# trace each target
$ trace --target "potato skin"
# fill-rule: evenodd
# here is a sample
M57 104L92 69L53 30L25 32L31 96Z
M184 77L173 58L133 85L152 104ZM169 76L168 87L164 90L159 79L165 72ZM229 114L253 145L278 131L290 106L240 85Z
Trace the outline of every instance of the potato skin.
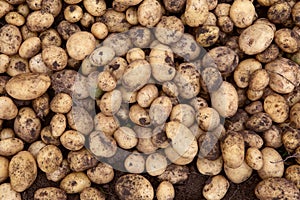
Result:
M24 191L32 185L35 180L37 176L37 165L35 160L31 153L27 151L21 151L12 158L9 164L9 172L10 182L13 189L14 190L18 192L22 192Z
M269 178L265 179L259 183L258 184L255 189L255 194L260 200L279 199L297 200L300 199L300 194L299 190L296 186L296 185L284 178L280 178L276 177L278 178Z
M10 156L14 155L20 151L22 151L24 147L24 144L22 140L18 138L6 138L8 139L4 139L0 140L0 155L5 156Z
M39 188L39 189L35 191L34 196L34 200L53 200L51 199L60 200L67 200L67 196L65 192L62 190L58 188L52 187L46 187L44 188Z
M221 149L224 162L228 167L232 168L236 168L242 165L242 164L244 160L244 151L245 153L244 141L243 137L240 133L232 131L231 131L227 133L225 137L221 142Z

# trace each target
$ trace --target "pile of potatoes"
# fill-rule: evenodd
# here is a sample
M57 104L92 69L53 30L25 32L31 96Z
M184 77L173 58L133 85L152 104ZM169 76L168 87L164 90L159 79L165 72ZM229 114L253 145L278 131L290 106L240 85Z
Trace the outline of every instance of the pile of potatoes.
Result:
M199 173L207 177L206 185L198 190L206 200L223 200L232 182L238 184L247 180L253 173L257 173L261 179L254 192L259 200L277 199L300 200L300 2L293 0L282 1L278 0L236 0L232 1L202 0L115 0L111 1L97 0L0 0L0 200L22 199L21 194L32 186L38 176L38 172L45 173L48 180L59 183L60 187L48 187L36 189L33 199L38 200L54 199L67 200L69 194L79 194L81 200L95 199L99 200L110 199L110 195L99 189L102 185L111 183L114 179L116 169L127 173L114 181L115 193L120 199L133 200L166 200L177 199L174 185L184 183L189 177L189 164L195 164ZM158 188L154 188L151 182L144 177L145 172L159 180Z

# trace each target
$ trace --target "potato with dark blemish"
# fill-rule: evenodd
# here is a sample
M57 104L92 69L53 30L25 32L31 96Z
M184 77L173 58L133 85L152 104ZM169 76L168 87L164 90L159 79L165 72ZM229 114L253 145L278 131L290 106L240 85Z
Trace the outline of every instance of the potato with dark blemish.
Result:
M293 30L286 28L282 28L275 32L275 43L278 45L280 49L287 53L294 53L298 51L300 46L300 41L299 43L300 37L300 35Z
M149 114L146 109L143 108L137 104L131 106L129 112L129 117L133 123L134 123L141 126L146 126L150 125L151 121Z
M67 21L71 23L75 23L79 21L81 20L79 19L81 19L83 15L83 11L81 7L77 5L71 5L67 6L64 10L64 17Z
M201 158L199 156L196 163L197 167L197 168L200 173L204 175L217 175L222 171L223 165L223 160L221 155L220 157L215 160L210 160L205 158Z
M54 187L44 187L40 188L34 192L34 199L37 200L48 200L52 199L67 200L67 196L65 192L65 191L62 190L58 188Z
M300 26L300 4L298 1L292 8L291 14L294 22L297 26Z
M292 153L299 147L300 143L299 139L300 135L300 133L298 129L290 128L292 127L287 127L286 130L283 130L282 138L282 142L286 150L290 153Z
M97 19L96 17L96 21L99 21L103 23L107 26L108 32L114 33L117 32L117 33L124 32L128 31L131 26L126 20L126 16L125 13L121 12L118 12L112 9L107 9L104 14Z
M89 188L85 188L80 194L80 199L83 200L89 200L94 198L98 200L105 200L105 196L104 193L94 187L87 187Z
M280 1L274 4L269 7L267 15L268 15L268 19L272 22L277 24L281 24L285 22L290 18L291 12L291 8L288 2L280 2Z
M124 127L119 127L114 133L113 135L118 145L119 146L124 149L130 149L136 146L138 142L138 139L135 132L130 128L123 126Z
M108 164L100 162L99 161L98 165L92 168L87 170L87 175L92 182L98 184L104 184L108 183L113 180L114 176L114 171L112 167Z
M101 131L93 131L89 136L89 148L93 155L108 158L113 156L117 151L117 144L115 140L111 136L106 134Z
M271 44L266 50L256 55L256 58L259 62L263 63L267 63L275 60L279 55L279 49L277 45L275 44Z
M65 93L57 93L52 99L50 103L50 108L53 112L58 113L64 113L62 114L68 113L71 109L72 105L72 101L71 96Z
M41 6L41 10L45 12L51 13L54 17L57 17L60 13L62 9L62 2L59 0L42 0Z
M47 146L43 147L37 155L37 163L39 167L43 172L50 173L56 170L60 165L62 163L63 157L61 150L57 147L53 145L45 145Z
M129 36L125 33L112 33L108 36L107 36L103 42L103 46L109 47L113 49L115 51L115 55L118 56L124 56L132 47L132 42Z
M287 102L283 96L276 94L272 94L268 96L267 96L264 101L264 109L267 114L271 117L274 122L278 123L282 123L288 118L289 114L289 107L287 103Z
M181 166L173 164L169 165L164 173L158 176L158 179L164 181L168 181L173 184L182 183L188 179L190 172L189 173L189 168L186 166Z
M0 155L2 156L6 156L6 157L15 155L16 154L24 149L24 143L21 139L13 137L11 138L1 139L0 142Z
M217 137L211 132L205 132L205 133L199 136L198 141L199 150L198 157L200 158L204 158L210 160L215 160L219 158L221 154L220 148L220 144Z
M208 200L220 200L224 197L228 190L230 185L229 181L224 177L222 175L218 175L209 179L204 186L202 192L204 197Z
M197 29L197 33L196 40L199 44L200 46L205 47L209 47L215 44L219 38L219 27L218 27L214 25L206 25L202 26Z
M166 10L172 13L177 13L182 12L185 7L186 0L163 0L164 5Z
M138 20L141 25L147 27L154 27L160 20L162 16L162 8L160 4L157 0L152 1L148 0L144 0L139 6L137 12L138 16Z
M145 160L144 155L136 151L133 151L132 153L128 155L124 161L124 166L127 171L127 172L132 173L143 173L145 169Z
M83 3L84 7L87 11L87 12L91 14L91 15L96 17L101 16L106 12L106 8L107 8L106 4L104 0L83 0Z
M151 104L149 112L150 119L152 124L158 124L156 125L162 124L166 121L170 114L172 110L172 104L171 100L167 97L163 96L156 98Z
M71 37L70 36L77 32L80 32L81 31L80 27L76 24L73 24L65 20L63 20L58 24L57 29L58 32L64 40L67 40Z
M28 26L29 30L36 32L40 32L44 31L49 28L50 28L54 21L54 18L52 14L38 10L39 11L34 11L28 15L26 25Z
M268 130L272 125L272 120L270 116L266 113L262 112L258 113L257 113L251 116L246 123L246 128L247 128L256 132L262 132Z
M0 52L6 55L12 55L17 53L22 42L22 38L20 30L16 27L17 26L7 24L7 25L1 27L0 32Z
M94 157L94 155L92 155L90 151L85 148L80 149L82 150L76 151L70 151L68 154L67 159L71 170L77 172L84 171L93 167L97 165L98 161L97 158Z
M51 173L46 173L46 176L48 180L55 182L57 182L63 179L66 175L70 173L70 170L68 161L65 158L62 162L62 163L56 170Z
M234 23L236 27L241 28L245 28L251 25L257 16L255 9L255 8L252 2L247 0L236 0L232 5L230 8L230 17Z
M91 186L91 182L85 173L81 172L73 172L69 174L60 182L60 188L66 192L68 194L80 193L81 192L86 188L90 187Z
M42 57L43 61L49 69L53 70L54 71L58 71L62 70L67 66L68 56L64 49L63 48L52 45L47 47L42 51Z
M186 2L186 6L184 14L183 14L186 21L185 21L188 26L192 27L196 27L203 24L206 20L208 16L209 11L208 4L206 0L187 0Z
M113 75L108 71L103 71L98 74L98 86L100 90L105 91L111 91L115 89L117 85L117 82Z

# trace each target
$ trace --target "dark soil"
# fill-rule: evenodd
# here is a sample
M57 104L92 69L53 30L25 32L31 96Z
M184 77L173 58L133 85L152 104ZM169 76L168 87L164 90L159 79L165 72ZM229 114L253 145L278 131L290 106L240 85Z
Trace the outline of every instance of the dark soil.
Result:
M191 164L189 167L190 171L189 179L185 183L181 184L175 185L175 191L176 195L175 200L200 200L205 199L202 195L202 189L209 176L205 176L200 174L197 170L195 166ZM260 179L255 171L250 178L246 181L240 184L230 183L230 187L224 199L225 200L257 200L257 199L254 193L254 189ZM57 183L47 180L45 173L39 171L37 179L31 187L22 193L22 200L33 200L34 193L37 189L50 186L59 187L59 183ZM102 185L93 185L105 194L107 200L118 200L118 198L114 191L114 185L118 178L124 174L123 172L115 171L115 177L113 181L108 184ZM159 183L156 178L145 174L145 176L152 184L155 189ZM68 200L80 200L78 193L74 195L68 195Z

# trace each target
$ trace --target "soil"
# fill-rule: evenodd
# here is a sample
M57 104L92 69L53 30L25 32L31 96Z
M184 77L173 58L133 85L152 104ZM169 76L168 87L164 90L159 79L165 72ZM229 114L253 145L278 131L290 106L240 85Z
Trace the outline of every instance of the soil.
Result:
M202 175L198 172L194 162L189 165L190 173L188 180L185 183L174 185L176 195L175 200L200 200L205 199L202 195L202 189L209 176ZM258 200L254 193L254 189L258 182L261 180L256 172L253 172L252 176L246 181L240 184L235 184L231 182L230 187L224 199L225 200ZM34 193L37 189L50 186L59 187L59 183L57 183L47 180L46 176L44 172L39 171L38 177L32 186L28 189L22 193L22 200L33 200ZM120 200L117 196L114 191L114 187L115 183L120 176L124 175L124 172L115 171L115 177L111 183L103 185L91 185L97 188L105 194L107 200ZM145 174L144 176L151 182L154 188L158 188L157 187L159 183L156 178ZM80 200L79 195L75 194L76 195L68 195L68 200Z

